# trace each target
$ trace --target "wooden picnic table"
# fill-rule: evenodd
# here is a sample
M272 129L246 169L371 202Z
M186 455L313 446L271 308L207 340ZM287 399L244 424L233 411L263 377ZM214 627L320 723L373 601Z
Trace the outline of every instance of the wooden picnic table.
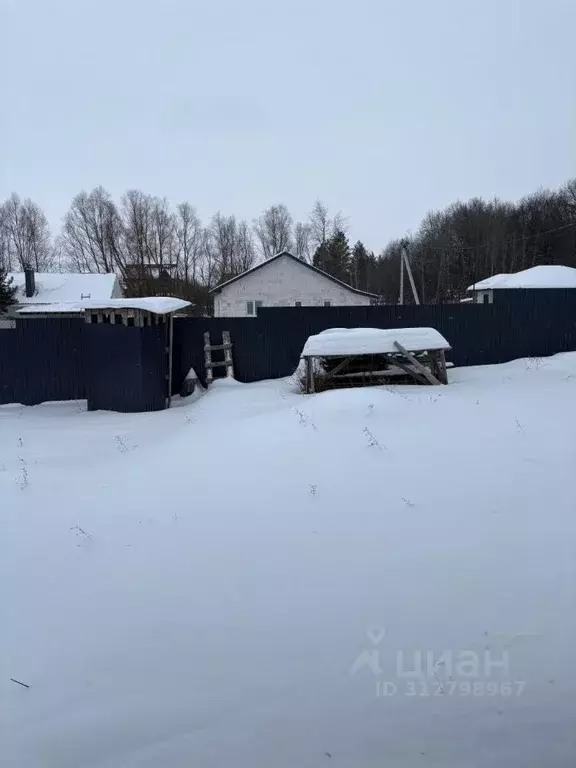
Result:
M314 336L309 337L301 356L305 363L304 388L306 393L314 393L320 384L325 388L349 382L358 377L368 381L388 378L402 372L418 384L440 385L448 383L445 353L451 346L437 330L429 328L392 329L356 329L330 329ZM337 361L335 365L327 370L319 372L320 366L314 363L319 359ZM362 368L362 358L367 360L366 371L351 373L350 368L353 362L356 369Z

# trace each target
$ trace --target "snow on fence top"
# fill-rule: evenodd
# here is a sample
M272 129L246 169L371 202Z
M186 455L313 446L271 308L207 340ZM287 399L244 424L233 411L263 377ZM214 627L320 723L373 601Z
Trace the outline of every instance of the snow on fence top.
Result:
M450 346L446 339L436 330L431 328L378 329L366 328L355 328L351 329L329 329L317 335L310 336L307 341L300 357L331 356L345 356L349 355L399 353L393 342L399 342L407 351L448 350Z
M77 302L67 302L47 305L26 307L19 310L17 314L74 313L78 313L87 310L132 309L146 310L156 314L165 314L173 312L192 306L190 302L180 299L168 297L142 297L144 298L89 300L84 300Z
M480 290L507 289L539 289L562 288L576 288L576 269L571 267L556 265L540 265L515 273L509 274L503 273L487 278L468 287L467 291Z

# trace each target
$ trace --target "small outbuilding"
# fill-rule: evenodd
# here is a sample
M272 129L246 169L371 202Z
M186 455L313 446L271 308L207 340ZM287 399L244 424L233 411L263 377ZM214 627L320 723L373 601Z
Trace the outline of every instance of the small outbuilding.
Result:
M451 348L447 340L434 328L377 329L369 328L329 329L308 338L301 355L304 367L303 388L308 393L336 387L384 383L405 380L413 383L438 385L448 383L445 352Z
M534 291L539 290L549 292L555 289L576 289L576 268L559 265L540 265L515 273L503 273L484 279L469 286L466 290L471 293L473 302L481 304L494 302L505 298L511 290L517 292L524 290Z
M136 412L161 410L169 407L171 402L172 359L173 353L173 314L192 305L188 301L166 297L146 297L130 299L88 300L44 306L41 311L43 317L83 317L82 352L88 410L109 410L121 412ZM18 317L32 317L39 308L27 307L19 310Z

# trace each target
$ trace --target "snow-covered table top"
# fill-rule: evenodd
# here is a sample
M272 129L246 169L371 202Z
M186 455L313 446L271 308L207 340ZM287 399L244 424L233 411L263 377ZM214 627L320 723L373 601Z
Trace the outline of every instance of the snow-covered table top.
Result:
M330 356L399 353L393 342L399 342L407 351L449 350L450 346L446 339L436 330L432 328L377 329L367 328L357 328L349 329L338 328L327 330L309 337L302 352L301 357Z
M22 308L17 314L62 313L77 313L86 310L129 309L137 309L146 310L158 314L164 314L174 312L191 306L190 302L180 299L169 297L145 297L141 298L93 300L87 299L76 302L66 302L43 305L39 304Z

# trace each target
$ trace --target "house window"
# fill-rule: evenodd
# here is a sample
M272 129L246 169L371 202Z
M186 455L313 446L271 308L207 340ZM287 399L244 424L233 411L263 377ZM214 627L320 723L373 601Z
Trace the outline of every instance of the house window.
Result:
M296 301L295 303L295 307L300 307L302 306L302 302L300 301Z
M324 300L324 307L329 307L331 306L331 302L330 300L326 300L325 302Z
M254 301L255 300L251 300L246 302L246 312L247 316L251 317L255 317L257 314L257 309L263 306L263 302L258 300Z

